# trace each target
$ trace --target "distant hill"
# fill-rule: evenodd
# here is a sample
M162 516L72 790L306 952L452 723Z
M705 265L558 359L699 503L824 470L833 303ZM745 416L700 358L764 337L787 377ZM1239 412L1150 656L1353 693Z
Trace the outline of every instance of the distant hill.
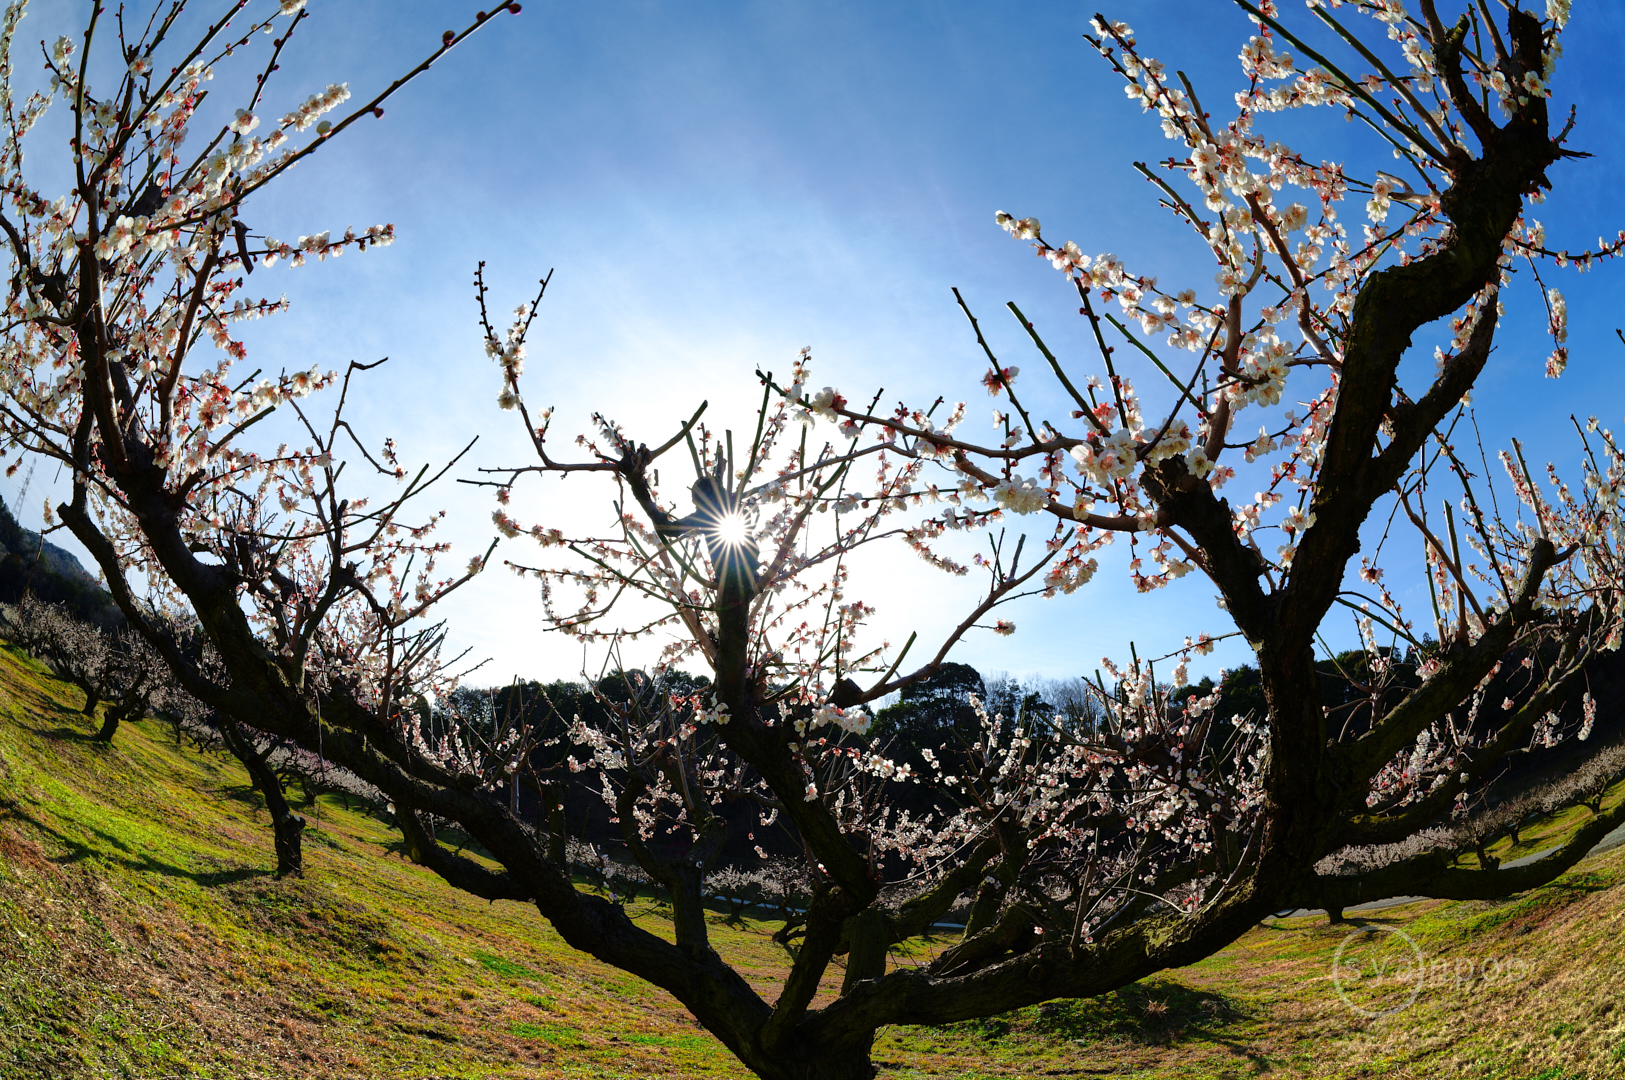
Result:
M20 525L4 502L0 500L0 602L15 603L27 590L44 601L65 605L81 618L106 626L120 625L123 620L110 595L97 578L92 576L72 553Z

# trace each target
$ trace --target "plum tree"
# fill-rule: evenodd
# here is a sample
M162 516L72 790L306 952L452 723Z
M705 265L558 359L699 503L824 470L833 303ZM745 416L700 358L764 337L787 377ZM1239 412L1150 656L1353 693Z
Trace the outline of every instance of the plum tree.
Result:
M230 374L246 351L231 325L284 306L243 296L246 269L387 243L388 226L285 243L250 232L244 201L383 102L400 81L357 108L335 83L259 134L265 86L300 19L300 0L256 19L239 0L191 46L173 42L180 1L128 39L92 6L85 37L46 50L50 92L5 101L3 228L13 266L2 417L11 446L67 464L73 491L55 512L97 561L126 617L194 696L232 722L292 741L341 764L392 799L411 857L471 894L532 903L570 944L666 989L750 1068L766 1078L863 1078L879 1026L959 1021L1057 997L1095 995L1209 954L1282 905L1344 906L1376 892L1495 897L1552 879L1625 815L1595 801L1596 775L1572 791L1595 814L1551 857L1517 869L1454 862L1486 842L1481 830L1441 830L1512 748L1590 725L1553 708L1588 654L1621 638L1616 487L1625 466L1611 433L1585 429L1585 488L1538 482L1515 442L1506 457L1515 516L1502 518L1450 439L1493 341L1510 260L1552 258L1526 206L1567 151L1546 109L1567 4L1490 23L1475 6L1447 26L1427 0L1413 18L1394 0L1349 5L1377 34L1313 9L1367 74L1352 76L1264 5L1241 4L1254 21L1235 118L1221 126L1120 24L1096 19L1091 40L1181 149L1153 179L1218 267L1207 300L1045 236L1035 218L997 218L1067 275L1099 344L1100 375L1076 379L1014 308L1070 406L1072 425L1035 416L1017 395L1018 369L993 357L983 385L1010 402L991 445L961 436L966 407L880 410L811 386L806 354L785 381L763 374L763 404L741 438L694 413L645 444L604 417L575 460L549 446L551 418L526 404L521 369L542 293L498 326L479 278L480 330L537 460L491 473L499 532L535 538L548 625L606 647L653 632L668 642L655 676L603 698L602 720L571 725L572 761L613 805L628 853L673 903L669 939L635 923L614 897L572 880L563 814L535 826L516 807L543 735L521 717L469 726L434 722L451 688L432 605L485 564L439 578L433 515L410 516L410 504L439 473L406 473L391 442L371 453L341 414L354 378L295 370L249 385ZM1206 574L1257 657L1265 714L1216 718L1215 693L1175 703L1148 658L1109 668L1086 726L1032 707L1011 718L982 709L964 740L899 764L869 738L869 704L941 672L953 645L1018 596L1075 593L1095 573L1097 550L1118 533L1151 545L1129 568L1143 588ZM1047 540L993 533L986 594L917 667L863 637L869 606L848 594L852 560L887 543L906 543L945 572L969 572L942 538L1018 518L1054 523ZM802 855L790 973L771 1001L709 945L705 880L738 819L749 829L784 829ZM1406 686L1385 684L1392 645L1413 633L1370 558L1354 571L1365 522L1384 504L1413 529L1433 596L1437 644ZM1273 111L1299 107L1362 118L1416 170L1413 181L1318 164L1253 131ZM1338 604L1360 618L1369 720L1332 731L1323 704L1315 635ZM619 491L618 532L592 537L520 520L526 483L596 474ZM54 95L73 113L70 190L50 199L24 173L21 141ZM221 669L205 670L136 600L136 575L190 608ZM245 108L204 116L201 83L226 59L264 66ZM891 965L890 951L966 901L965 935L924 965ZM1434 376L1407 390L1399 370L1415 336L1439 319L1454 320ZM345 453L403 485L378 507L340 489ZM307 447L248 450L255 423L277 407L294 413ZM439 845L431 822L452 821L496 858L500 871ZM1218 493L1241 460L1263 475L1262 495L1234 507ZM1169 391L1158 405L1105 342L1109 328ZM1556 375L1566 361L1566 305L1543 285ZM1499 703L1480 694L1511 654L1529 663ZM1212 640L1195 634L1174 652L1173 687ZM1336 217L1351 191L1369 196L1360 237ZM683 507L661 492L684 455L693 469ZM338 398L331 421L318 421L302 398L327 386ZM1256 439L1235 434L1247 408L1272 421ZM704 669L706 681L661 679L684 663ZM21 3L3 24L7 69ZM497 15L484 12L430 61ZM1353 595L1345 572L1361 575L1375 595ZM1317 207L1275 200L1289 184ZM1276 416L1289 391L1305 411ZM215 132L199 153L188 132Z

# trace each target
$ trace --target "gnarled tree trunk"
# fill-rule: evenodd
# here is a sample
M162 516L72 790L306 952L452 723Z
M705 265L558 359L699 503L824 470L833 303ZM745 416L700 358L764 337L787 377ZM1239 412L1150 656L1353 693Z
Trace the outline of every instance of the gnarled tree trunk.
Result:
M104 712L102 726L94 737L97 742L111 743L121 723L138 719L145 710L145 698L132 701L127 701L111 706Z
M222 724L223 740L236 758L242 762L257 790L261 793L272 821L277 862L277 876L302 876L302 833L306 825L306 819L292 810L275 773L249 739L237 731L233 723L227 721Z
M121 708L114 707L108 709L104 712L102 725L94 737L95 741L106 743L111 743L123 718Z

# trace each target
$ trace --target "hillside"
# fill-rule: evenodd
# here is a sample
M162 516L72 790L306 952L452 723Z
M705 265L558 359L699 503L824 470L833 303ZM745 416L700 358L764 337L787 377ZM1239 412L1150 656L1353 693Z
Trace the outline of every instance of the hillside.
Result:
M92 576L72 553L20 525L5 502L0 499L0 603L15 603L27 592L46 602L64 605L77 617L105 627L122 625L123 617L98 579Z
M664 993L569 950L530 907L460 895L400 857L397 835L384 823L324 796L308 813L306 880L275 881L265 814L234 760L175 747L168 726L153 720L123 727L111 748L92 743L76 695L9 647L0 647L0 1080L97 1077L337 1078L740 1077L748 1075ZM1426 903L1376 912L1370 925L1404 927L1434 972L1407 1010L1367 1020L1344 1008L1331 981L1332 959L1351 930L1314 918L1268 920L1218 956L1093 1002L1051 1004L994 1020L936 1029L888 1029L876 1049L883 1076L1387 1077L1572 1078L1625 1075L1625 957L1616 945L1625 925L1625 850L1592 858L1549 888L1495 903ZM726 925L718 913L715 945L766 990L784 970L766 924ZM639 900L640 918L658 928L661 909ZM1488 960L1520 977L1484 978Z

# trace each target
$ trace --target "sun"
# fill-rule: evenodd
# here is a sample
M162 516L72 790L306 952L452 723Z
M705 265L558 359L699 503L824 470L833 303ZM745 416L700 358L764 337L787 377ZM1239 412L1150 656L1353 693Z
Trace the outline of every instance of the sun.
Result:
M727 545L735 547L743 546L750 538L749 524L745 515L737 512L725 513L717 522L713 531L718 540Z

